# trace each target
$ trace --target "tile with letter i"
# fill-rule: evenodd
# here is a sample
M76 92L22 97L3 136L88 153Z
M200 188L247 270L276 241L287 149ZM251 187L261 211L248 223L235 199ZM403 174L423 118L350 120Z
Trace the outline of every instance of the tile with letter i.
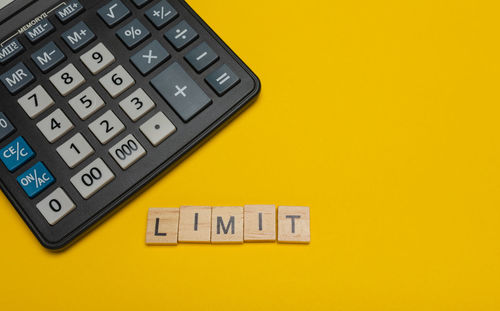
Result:
M211 207L205 206L184 206L180 208L179 227L179 234L178 241L188 243L210 243L211 239L211 225L212 211Z
M150 208L148 212L146 238L146 244L151 245L176 245L178 241L179 208Z
M309 207L304 207L280 206L278 209L278 243L310 243L310 214Z
M276 241L276 207L273 205L246 205L244 208L244 238L245 242L272 242Z
M213 207L212 212L212 236L211 240L213 244L224 243L243 243L243 207Z

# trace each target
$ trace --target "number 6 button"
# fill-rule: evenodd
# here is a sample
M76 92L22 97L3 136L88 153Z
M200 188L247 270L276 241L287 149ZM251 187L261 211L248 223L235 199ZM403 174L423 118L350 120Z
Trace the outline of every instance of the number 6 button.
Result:
M76 206L74 203L64 191L62 188L58 188L43 200L36 205L38 209L50 225L54 225L76 208Z
M131 75L120 65L107 74L99 80L101 84L108 92L112 98L116 98L124 92L135 84L135 82Z
M93 162L77 174L70 179L71 182L84 199L88 199L112 181L116 177L113 173L104 162L102 159L98 158Z

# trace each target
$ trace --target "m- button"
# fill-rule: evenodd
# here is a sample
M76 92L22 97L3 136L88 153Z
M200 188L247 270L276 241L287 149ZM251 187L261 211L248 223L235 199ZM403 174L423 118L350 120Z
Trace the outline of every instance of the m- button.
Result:
M15 94L20 91L36 79L34 76L24 64L24 63L20 62L12 68L0 76L0 79L7 88L11 94Z

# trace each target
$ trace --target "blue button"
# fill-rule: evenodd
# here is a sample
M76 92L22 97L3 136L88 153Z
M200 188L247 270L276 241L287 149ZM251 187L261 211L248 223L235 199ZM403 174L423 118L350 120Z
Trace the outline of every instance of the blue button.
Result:
M55 30L55 28L47 19L43 19L43 20L39 22L29 30L25 33L27 38L31 41L29 42L35 43L39 41Z
M21 62L0 76L0 79L7 88L12 95L20 91L36 79L26 66Z
M16 170L27 162L35 156L35 154L23 137L19 137L2 149L0 151L0 158L9 171L12 172Z
M76 52L84 47L93 40L96 36L83 21L77 24L67 31L62 34L62 37L68 46L75 52Z
M59 8L56 12L56 14L58 18L62 23L66 23L81 13L84 9L82 5L76 0L71 0L73 1L66 2L67 4Z
M67 58L63 53L57 46L54 42L50 42L39 50L31 55L32 59L40 69L41 71L45 73L49 71L62 62Z
M12 40L5 44L0 48L0 64L3 64L7 62L25 50L23 46L19 41L18 39L12 39Z
M55 182L55 179L49 171L42 162L39 162L32 167L17 178L17 181L19 184L30 198L33 198L39 194L48 187Z

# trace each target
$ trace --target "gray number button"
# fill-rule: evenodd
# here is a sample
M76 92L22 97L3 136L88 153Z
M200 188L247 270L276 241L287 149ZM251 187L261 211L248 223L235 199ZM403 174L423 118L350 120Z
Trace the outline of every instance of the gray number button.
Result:
M84 199L88 199L112 181L116 177L113 173L105 163L102 159L98 158L93 162L86 167L81 171L70 179L71 182Z
M143 124L140 128L142 132L148 139L151 143L155 147L162 143L162 142L176 131L176 127L172 123L162 112L159 112Z
M78 133L75 135L59 147L56 150L61 157L70 168L74 168L85 160L93 154L94 154L94 150L80 132Z
M57 109L43 120L37 123L37 126L42 133L51 144L56 141L67 133L75 127L61 109Z
M95 75L99 73L113 63L115 59L114 55L105 47L103 43L100 43L80 57L81 60L91 73Z
M125 126L123 124L113 112L109 110L100 117L90 124L89 123L89 128L95 136L103 145L106 144L114 138L123 131L125 130Z
M129 96L123 100L119 104L120 106L129 117L134 122L141 118L150 111L156 106L149 96L147 95L143 89L139 88L139 89L135 91Z
M72 63L67 65L67 66L49 78L49 79L63 97L67 95L85 83L85 79Z
M76 206L74 203L64 191L62 188L58 188L44 199L37 204L36 206L41 213L50 225L54 225L76 208Z
M119 142L109 150L109 152L113 158L119 165L123 170L127 169L139 160L146 155L146 151L142 146L132 134L130 134Z
M120 65L111 71L99 80L102 86L107 90L110 95L114 98L118 97L120 95L135 84L135 81L129 73Z
M68 101L70 105L77 114L82 120L86 120L97 111L102 108L105 104L101 97L100 97L92 87L89 87L75 97Z
M35 118L55 104L54 100L50 96L43 87L39 85L22 97L17 100L20 105L31 119L35 119Z

